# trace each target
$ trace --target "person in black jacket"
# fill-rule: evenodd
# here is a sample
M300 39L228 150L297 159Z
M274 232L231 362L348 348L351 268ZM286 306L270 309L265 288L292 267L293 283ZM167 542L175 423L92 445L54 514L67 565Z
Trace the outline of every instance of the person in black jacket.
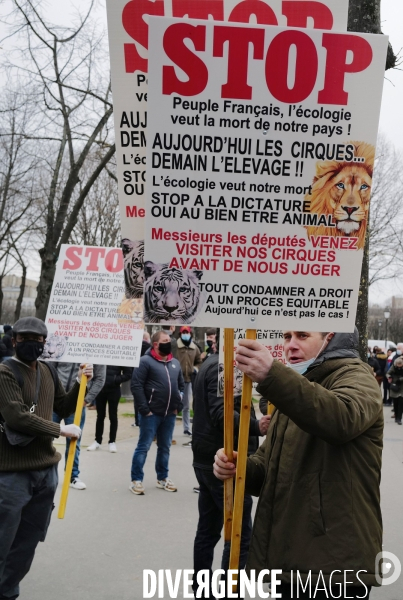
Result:
M2 339L1 340L2 342L6 347L7 352L5 356L10 357L14 356L15 353L12 341L13 333L12 327L9 325L4 325L4 335Z
M157 454L155 466L157 475L157 488L172 492L177 492L176 486L168 477L170 449L176 416L183 406L182 401L184 389L184 381L179 361L173 357L170 337L165 331L158 331L151 338L152 348L141 358L139 367L133 370L131 389L139 414L140 436L134 453L132 462L130 491L137 495L144 495L143 483L144 473L143 469L149 449L155 435L157 439Z
M106 415L106 406L108 403L108 409L110 424L109 440L108 444L110 452L114 453L117 451L116 442L116 437L118 425L118 409L121 393L121 384L130 379L133 371L132 367L111 366L107 366L105 383L103 388L96 398L96 405L97 415L95 441L86 449L90 451L99 449L102 443L104 428L104 422Z
M367 359L368 357L368 363L371 368L372 368L374 375L378 382L378 377L383 378L384 368L382 370L380 364L376 357L371 355L371 350L372 349L368 348Z
M7 349L4 343L3 343L0 338L0 364L3 360L3 359L7 357Z
M217 479L213 473L214 456L219 448L223 447L224 415L224 399L217 395L218 382L219 354L212 354L201 366L195 381L193 407L194 411L192 447L193 455L193 466L200 488L198 502L199 518L194 545L194 570L193 589L195 596L198 588L197 573L203 570L209 570L211 578L214 549L220 538L223 525L223 482ZM245 567L252 529L251 511L252 507L252 496L245 494L240 553L240 570ZM250 422L248 454L256 453L259 443L259 436L266 434L270 419L269 415L257 420L252 405ZM241 396L234 396L234 447L236 450L239 427ZM230 543L226 541L220 567L226 571L229 567Z
M146 331L144 331L143 336L141 351L141 357L152 347L150 342L151 342L150 334ZM135 399L133 396L134 410L134 423L132 423L133 428L134 427L138 427L139 426L139 422L137 406L136 405Z
M380 388L383 383L383 399L384 405L389 405L390 403L388 396L389 394L389 385L388 381L386 377L386 373L388 368L388 357L387 353L380 348L374 345L373 352L373 356L378 362L380 368L379 373L376 374L376 379Z

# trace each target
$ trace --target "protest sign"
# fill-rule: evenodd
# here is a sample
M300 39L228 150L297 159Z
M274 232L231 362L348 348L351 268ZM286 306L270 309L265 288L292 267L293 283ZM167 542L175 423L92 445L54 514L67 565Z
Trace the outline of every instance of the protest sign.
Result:
M301 30L150 17L150 42L154 50L149 59L149 120L147 166L148 209L146 223L145 290L145 321L156 323L191 323L196 326L275 328L299 327L308 330L353 331L368 214L387 42L386 36Z
M118 188L122 233L122 245L125 261L126 297L142 297L143 273L146 155L148 43L148 15L183 17L248 22L300 27L313 27L321 29L347 30L348 0L325 0L321 1L287 0L107 0L108 26L116 140L116 154L118 177Z
M267 348L272 354L275 359L286 365L283 343L283 332L274 330L264 330L258 329L256 332L256 340ZM246 338L246 330L238 328L234 330L233 343L233 347L234 379L233 391L234 395L240 395L242 390L242 372L235 366L235 354L238 343L238 341ZM219 360L218 395L223 397L224 391L224 354L226 350L224 342L224 329L220 329ZM253 388L255 391L258 384L254 381Z
M89 362L98 364L135 367L139 364L144 326L142 307L142 300L126 300L124 293L122 249L85 246L81 245L62 245L56 268L46 319L48 330L48 337L41 360L69 362Z

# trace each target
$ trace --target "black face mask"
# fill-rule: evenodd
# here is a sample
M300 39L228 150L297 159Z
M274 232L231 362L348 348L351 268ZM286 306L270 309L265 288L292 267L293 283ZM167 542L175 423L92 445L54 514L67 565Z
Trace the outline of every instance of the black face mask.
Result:
M206 343L209 348L212 348L214 342L211 340L207 340Z
M40 342L35 340L27 340L25 341L16 343L16 351L17 357L24 361L28 362L32 362L38 359L42 355L44 348L44 342Z
M167 342L165 343L159 343L158 348L160 354L164 356L168 356L171 352L172 346L171 342Z

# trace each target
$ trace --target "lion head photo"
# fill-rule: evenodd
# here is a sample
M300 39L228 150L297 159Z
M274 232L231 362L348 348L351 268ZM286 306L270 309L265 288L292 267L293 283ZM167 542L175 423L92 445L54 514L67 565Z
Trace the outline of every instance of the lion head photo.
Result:
M345 162L332 160L320 161L316 164L316 171L312 186L311 193L305 196L305 200L310 201L310 213L319 215L331 215L335 228L324 225L314 226L307 226L308 237L315 236L347 236L357 238L357 250L364 247L370 200L375 152L375 146L362 142L350 142L354 147L354 157L360 157L363 162Z
M128 299L125 297L123 297L122 301L117 310L118 318L118 323L122 325L126 324L130 322L134 323L136 329L144 329L144 310L143 299L137 298Z

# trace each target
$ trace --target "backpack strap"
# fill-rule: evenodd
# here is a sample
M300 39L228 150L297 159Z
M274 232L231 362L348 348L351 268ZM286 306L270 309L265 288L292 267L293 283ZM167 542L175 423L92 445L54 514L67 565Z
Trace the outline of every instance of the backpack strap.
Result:
M2 363L10 368L14 375L21 389L23 388L24 381L17 363L13 358L7 358ZM55 389L55 393L57 391L59 383L59 378L56 369L53 364L44 361L40 361L41 363L46 365L50 371L53 381Z
M54 365L50 362L45 361L41 360L41 364L43 364L47 366L50 371L53 380L55 391L56 394L59 384L59 377L56 369Z
M10 368L20 388L22 389L24 383L22 375L19 368L18 367L17 362L10 357L10 358L3 360L2 365L3 364ZM0 415L0 431L4 433L4 426L5 422L1 414Z
M20 370L16 361L12 358L8 358L4 360L2 364L3 364L10 368L10 369L13 373L15 378L21 389L23 388L24 381Z

